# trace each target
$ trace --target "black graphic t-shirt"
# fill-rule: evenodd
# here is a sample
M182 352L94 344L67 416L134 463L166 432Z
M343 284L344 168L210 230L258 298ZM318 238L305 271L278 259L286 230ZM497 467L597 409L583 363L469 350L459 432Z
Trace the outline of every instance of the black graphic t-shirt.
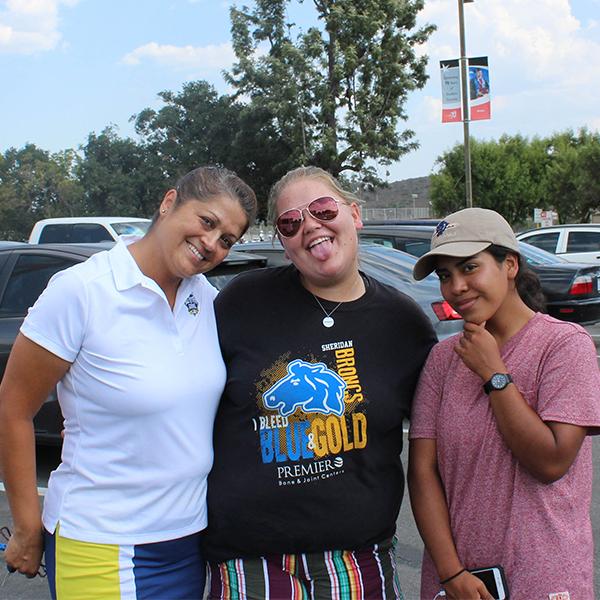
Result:
M324 313L313 296L301 284L297 270L292 266L261 270L239 276L215 300L220 342L228 373L226 386L217 414L214 431L214 465L208 481L209 526L205 536L205 555L212 560L341 549L358 549L392 537L404 490L404 476L400 460L403 419L409 416L412 397L423 362L436 339L431 324L413 300L390 287L368 277L366 292L360 299L342 304L332 313L333 327L323 326ZM328 314L338 304L320 300Z

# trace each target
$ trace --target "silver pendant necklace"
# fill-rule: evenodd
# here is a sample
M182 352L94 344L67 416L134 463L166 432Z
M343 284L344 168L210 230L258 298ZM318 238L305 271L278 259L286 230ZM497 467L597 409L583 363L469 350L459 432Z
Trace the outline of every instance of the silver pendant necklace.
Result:
M331 328L335 322L331 315L338 309L342 302L340 302L328 313L325 309L322 304L316 296L312 294L321 309L325 315L322 321L323 326L327 328Z

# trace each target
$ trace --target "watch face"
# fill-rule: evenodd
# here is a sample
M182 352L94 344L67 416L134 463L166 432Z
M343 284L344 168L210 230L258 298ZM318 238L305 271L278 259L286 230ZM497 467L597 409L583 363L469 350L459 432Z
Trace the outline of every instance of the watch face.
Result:
M508 385L508 379L505 374L500 374L498 373L493 375L490 382L492 387L499 390L502 389Z

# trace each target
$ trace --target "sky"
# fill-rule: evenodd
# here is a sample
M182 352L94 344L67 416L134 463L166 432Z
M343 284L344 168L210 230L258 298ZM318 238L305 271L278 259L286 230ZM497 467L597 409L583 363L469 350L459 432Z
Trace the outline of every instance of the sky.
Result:
M30 143L50 152L81 147L91 132L99 133L108 125L115 126L119 136L136 138L130 117L147 107L158 109L163 105L157 95L162 90L180 91L185 82L205 78L221 93L230 92L221 74L235 61L230 42L229 0L0 0L0 152ZM600 132L600 0L478 0L464 5L467 55L489 57L492 119L471 123L471 137L481 140L496 140L504 134L520 134L530 138L583 127ZM428 82L423 89L411 93L405 109L409 119L399 127L414 129L420 148L388 167L390 181L428 175L435 170L435 161L441 154L464 140L462 123L441 124L441 89L439 61L459 57L458 7L456 0L426 0L418 21L437 25L437 30L419 52L429 55ZM291 8L290 18L301 26L311 24L312 0L305 0L301 6Z

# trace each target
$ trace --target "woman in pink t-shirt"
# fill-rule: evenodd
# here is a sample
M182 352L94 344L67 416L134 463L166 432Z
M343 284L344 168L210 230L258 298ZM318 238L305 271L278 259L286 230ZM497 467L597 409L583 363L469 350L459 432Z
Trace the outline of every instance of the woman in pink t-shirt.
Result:
M589 512L592 478L590 434L600 432L600 380L594 344L583 328L542 314L540 285L521 261L518 244L508 223L497 212L473 207L453 214L440 222L433 237L431 251L419 259L413 271L418 280L435 271L439 276L442 295L465 319L464 333L439 343L431 353L421 375L411 415L409 485L414 515L426 548L422 568L421 598L431 600L443 589L448 599L493 599L482 581L468 571L498 565L504 569L511 599L577 600L593 598L593 540Z

